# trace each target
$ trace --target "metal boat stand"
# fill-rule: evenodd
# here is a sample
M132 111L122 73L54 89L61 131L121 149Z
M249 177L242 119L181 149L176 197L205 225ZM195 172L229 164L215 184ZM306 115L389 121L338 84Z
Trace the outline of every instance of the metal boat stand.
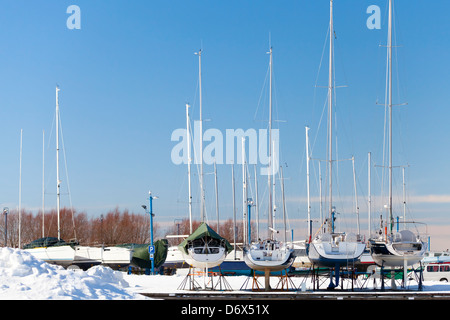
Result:
M406 271L407 275L405 277L404 268L387 268L383 266L379 267L379 269L374 269L370 272L364 272L358 274L363 275L363 279L360 288L365 290L382 291L393 291L397 290L406 291L423 291L423 267L421 262L419 268L412 268ZM409 280L416 280L418 285L417 289L409 287ZM373 289L368 287L371 282ZM390 287L386 288L386 284L390 284ZM360 280L358 275L358 280Z
M281 275L279 276L279 280L275 289L276 290L288 290L292 289L293 290L297 290L297 289L294 283L289 275L287 271L287 269L286 269L282 271L281 270ZM281 289L279 289L279 287L281 284ZM283 274L283 271L284 271L285 274Z
M247 289L248 284L250 280L251 278L252 280L252 291L257 291L261 290L262 286L259 282L258 280L258 276L256 275L254 270L251 270L250 275L251 276L248 276L243 284L240 289L240 290L244 290Z
M195 272L195 268L190 265L189 271L185 278L184 278L182 282L177 289L180 290L190 290L192 291L207 290L232 291L232 288L221 271L219 266L219 273L213 272L205 273L205 271ZM201 275L203 274L204 278L204 284L202 287L199 283L194 277ZM214 276L217 275L218 279L214 285ZM205 279L208 278L208 281Z
M380 269L381 292L387 290L385 284L390 281L391 286L389 290L395 290L399 289L404 290L408 290L408 281L410 278L408 275L408 270L405 271L405 268L394 268L386 269L383 265ZM418 283L418 291L423 291L423 275L422 271L423 271L422 265L420 262L420 267L416 269L414 268L411 269L412 275L414 275L415 279Z
M278 277L279 281L274 289L270 288L270 283L267 288L267 281L265 281L266 285L264 287L258 280L259 277L264 277L266 280L267 274L261 275L257 275L254 270L251 270L250 276L246 279L244 283L239 290L246 290L251 278L252 282L252 286L251 291L277 291L298 290L291 278L286 269L282 271L280 275L273 275L268 277Z
M201 287L197 281L195 279L195 274L194 269L191 265L189 268L189 272L188 273L181 283L177 289L178 290L199 290ZM188 286L188 288L185 287Z
M320 290L322 285L328 280L329 284L326 290L334 290L336 289L353 291L358 288L358 273L356 268L348 266L349 267L329 268L319 268L313 265L311 268L311 280L313 284L313 291Z
M219 269L218 280L216 284L213 288L213 290L226 291L233 291L233 290L231 286L226 279L221 270L219 265ZM219 289L216 288L219 286ZM211 280L212 282L212 277Z

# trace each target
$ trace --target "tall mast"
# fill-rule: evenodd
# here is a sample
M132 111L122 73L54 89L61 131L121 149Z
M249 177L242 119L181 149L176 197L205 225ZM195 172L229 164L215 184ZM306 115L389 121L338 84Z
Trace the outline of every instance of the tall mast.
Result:
M190 127L189 108L189 104L186 104L186 138L187 144L188 176L188 194L189 200L188 198L189 204L189 220L190 234L192 234L192 204L191 183L191 155L190 134Z
M57 216L58 240L62 239L61 238L60 231L60 182L61 184L59 173L59 92L60 90L58 86L56 86L56 140L56 162L57 170L56 168L57 180Z
M371 152L369 152L368 155L368 237L370 238L372 233L371 230L371 187Z
M44 224L45 220L45 164L44 166L45 160L45 130L43 130L43 142L42 161L42 236L44 239L45 235L45 226Z
M234 167L234 162L232 165L232 192L233 198L232 196L233 202L233 228L234 254L234 259L236 260L236 218L236 214L235 195L235 186Z
M309 167L310 163L309 146L309 127L305 127L306 131L306 147L307 167L307 208L308 238L308 242L312 241L311 240L312 235L311 226L311 215L310 194L310 176Z
M259 208L258 191L257 172L257 168L255 163L254 168L254 172L255 194L255 200L256 218L256 239L259 239Z
M403 186L403 216L404 226L406 227L406 194L406 190L405 173L405 167L402 168Z
M214 167L215 183L215 187L216 205L217 225L217 227L216 232L219 233L219 205L218 190L218 186L217 169L216 162L214 159Z
M282 196L283 214L284 233L284 242L287 243L287 233L286 212L285 200L284 187L284 182L283 169L281 165L280 167L281 180Z
M354 185L355 199L355 209L357 217L357 224L358 236L361 234L360 229L359 210L358 200L357 193L356 180L355 163L354 159L355 160L354 156L352 156L353 178Z
M329 154L329 205L328 232L333 232L332 227L332 165L333 162L332 157L332 99L333 82L332 84L333 77L333 37L334 33L333 26L333 0L330 0L330 23L329 30L330 28L329 51L329 75L328 96L329 114L328 118L329 124L329 142L328 140L329 148L328 152Z
M202 51L201 49L196 53L195 53L199 58L199 94L200 116L200 151L200 178L201 200L201 214L202 222L206 221L205 220L205 197L203 183L203 132L202 128L203 124L202 117L202 80L201 57Z
M19 205L18 209L19 213L19 230L18 234L19 246L19 250L21 247L21 205L22 185L22 149L23 129L21 129L20 142L20 151L19 170Z
M243 194L242 198L243 202L243 223L245 227L243 228L244 232L244 243L247 239L247 233L249 229L247 222L248 209L247 204L248 195L247 188L247 180L246 169L245 148L245 137L242 137L242 174L243 190Z
M268 218L269 236L272 240L273 234L270 228L273 228L273 218L272 214L273 210L272 197L272 180L271 182L273 170L272 165L273 167L272 156L272 73L273 75L272 67L273 63L272 52L272 46L268 53L270 55L269 68L270 78L269 76L270 81L269 86L270 86L269 95L269 169L268 180L269 196L268 207L269 205Z
M388 92L389 124L389 215L390 231L392 235L393 225L392 202L392 171L393 167L392 158L392 2L393 1L389 0L389 12L388 19L389 17L388 30L388 69Z

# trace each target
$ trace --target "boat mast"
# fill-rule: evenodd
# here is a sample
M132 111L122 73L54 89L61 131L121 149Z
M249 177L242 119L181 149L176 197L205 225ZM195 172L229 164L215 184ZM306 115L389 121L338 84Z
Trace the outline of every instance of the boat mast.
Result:
M242 198L243 204L243 224L244 226L243 231L244 244L247 240L247 235L249 231L250 227L247 222L248 209L247 204L248 206L248 201L247 180L246 169L245 148L245 137L242 137L242 172L243 194ZM247 244L250 245L250 243Z
M195 53L199 58L199 95L200 117L200 151L200 178L201 200L201 214L202 222L206 221L205 220L205 198L203 182L203 132L202 127L203 123L202 118L202 86L201 57L202 51L201 49L196 53Z
M285 200L284 187L284 181L283 170L282 166L280 166L281 182L282 196L283 214L284 233L284 242L286 245L287 241L287 231L286 212Z
M62 239L61 238L60 231L60 186L59 165L59 92L60 90L58 86L56 86L56 162L57 170L56 168L57 180L57 216L58 240Z
M328 232L332 233L334 231L332 227L332 210L333 212L332 203L332 162L333 164L332 155L332 95L333 85L332 81L333 75L333 37L334 33L333 26L333 0L330 0L330 15L329 38L329 73L328 96L328 108L329 113L328 117L329 125L329 137L328 142L329 148L328 152L329 162L329 217L327 225L328 225Z
M191 156L190 135L190 127L189 108L189 104L186 104L186 137L187 145L188 177L188 192L189 200L188 198L189 204L189 220L190 234L192 234L192 204L191 183Z
M218 186L217 169L216 162L214 159L214 168L215 182L215 186L216 202L216 206L217 224L217 228L216 232L219 233L219 207L218 190Z
M44 166L45 160L45 130L43 130L43 142L42 161L42 236L44 239L45 235L45 228L44 224L45 220L45 175L45 164Z
M236 214L235 195L235 186L234 167L234 162L232 165L232 182L233 208L233 230L234 248L234 260L236 260L236 218Z
M268 53L270 55L269 66L270 82L269 84L270 88L269 93L269 171L268 178L269 198L268 204L269 208L268 215L268 226L269 238L273 240L273 231L272 233L273 225L273 218L272 213L273 215L272 192L272 174L274 170L272 168L273 165L272 160L272 73L273 75L272 68L273 61L272 54L272 46Z
M352 157L353 176L354 187L355 197L355 210L357 217L357 223L358 237L359 237L361 233L360 229L359 210L358 200L357 193L356 180L355 163L355 159L353 155Z
M254 172L255 178L254 176L255 190L255 200L256 218L256 239L259 239L259 208L258 191L257 172L257 168L255 163L254 168Z
M406 190L405 173L405 167L402 168L403 187L403 218L404 226L406 229Z
M389 12L388 17L389 21L388 26L388 45L387 43L388 51L388 92L389 124L389 205L389 213L390 233L392 234L394 221L392 211L392 171L393 167L392 158L392 100L392 0L389 0Z
M307 167L307 208L308 238L308 242L311 242L312 233L311 228L311 215L310 194L310 176L309 167L310 163L309 146L309 127L305 127L306 133L306 147Z
M369 152L368 155L368 237L370 238L372 233L371 230L371 187L371 152Z
M18 234L19 246L19 250L21 247L21 205L22 185L22 149L23 133L23 129L21 129L20 142L20 151L19 170L19 205L18 209L19 213L19 230Z

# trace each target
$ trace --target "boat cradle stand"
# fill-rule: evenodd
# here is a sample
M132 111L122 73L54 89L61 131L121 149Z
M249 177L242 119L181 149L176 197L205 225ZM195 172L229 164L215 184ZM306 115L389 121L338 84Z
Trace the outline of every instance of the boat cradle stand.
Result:
M390 290L396 290L399 288L402 290L406 290L423 291L423 266L420 261L420 266L417 268L412 267L406 270L406 275L405 272L405 268L388 268L381 266L378 274L373 270L371 274L366 274L366 278L362 286L363 288L366 287L368 282L372 281L372 286L375 290L386 291L386 284L390 284ZM418 283L416 290L415 286L411 289L408 284L408 280L414 280ZM380 288L378 289L377 279L379 279L380 284Z
M318 267L314 265L312 265L309 272L311 272L311 281L313 285L313 291L320 290L322 285L329 279L329 283L326 290L333 290L337 288L344 290L349 290L353 291L358 288L358 283L357 279L359 275L356 268L350 265L346 267L341 266L337 266L333 268Z
M233 290L223 274L219 265L219 272L214 272L205 270L195 271L195 269L190 265L188 273L181 283L177 289L180 290L191 290L189 291L208 290L231 291ZM203 276L204 285L202 287L195 278L200 276ZM214 276L218 276L218 280L214 283Z
M251 278L252 282L252 286L251 291L277 291L292 290L296 291L297 289L289 274L288 273L287 269L281 271L281 274L274 276L279 278L275 289L272 289L266 280L266 286L262 286L262 285L258 280L259 277L265 277L267 281L267 274L262 275L258 275L255 270L251 270L251 274L245 281L239 290L246 290ZM270 278L270 272L269 275Z

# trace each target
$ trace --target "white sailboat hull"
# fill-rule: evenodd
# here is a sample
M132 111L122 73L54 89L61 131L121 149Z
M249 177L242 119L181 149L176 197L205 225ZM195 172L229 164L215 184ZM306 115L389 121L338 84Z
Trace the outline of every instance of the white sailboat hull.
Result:
M75 256L75 251L72 247L67 245L67 246L43 247L34 248L28 249L24 249L24 251L28 252L38 259L39 259L48 263L62 266L66 268L73 263Z
M173 268L181 268L186 266L186 262L181 250L179 250L178 246L172 246L168 248L167 256L165 261L163 265L164 267Z
M212 268L220 265L225 259L227 255L226 251L224 247L209 247L209 253L204 253L204 247L191 247L187 249L187 254L182 251L184 260L190 265L195 268L205 269L208 268Z
M319 266L328 267L335 267L336 265L343 266L352 263L356 262L359 260L365 249L365 244L360 242L341 242L337 244L330 242L314 241L310 243L308 255L309 260L314 264Z
M75 258L73 264L78 265L80 268L85 269L100 264L108 266L115 269L128 266L130 263L132 258L133 252L131 249L119 247L104 247L106 248L99 247L77 246L75 250Z
M244 248L244 260L248 267L254 270L266 272L268 271L270 272L281 271L286 269L290 267L294 261L294 250L285 246L281 246L280 248L276 248L272 249L266 245L261 246L257 244L248 248Z
M371 254L374 261L379 266L403 267L404 265L411 266L418 263L423 259L426 249L426 245L421 242L410 242L386 243L382 241L371 241Z
M285 270L291 266L294 260L293 255L293 250L289 250L282 252L273 252L274 255L279 257L273 260L259 260L256 255L251 253L252 252L247 252L244 256L244 261L250 268L254 270L266 272L266 271L273 272Z

